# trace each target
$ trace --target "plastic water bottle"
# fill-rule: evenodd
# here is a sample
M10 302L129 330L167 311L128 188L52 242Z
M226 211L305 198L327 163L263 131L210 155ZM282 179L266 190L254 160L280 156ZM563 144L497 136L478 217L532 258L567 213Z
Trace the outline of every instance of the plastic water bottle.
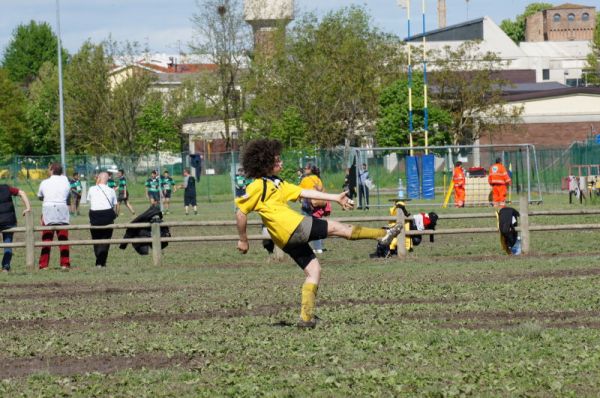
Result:
M511 250L513 255L520 255L521 253L522 248L521 247L521 238L522 237L518 236L517 240Z
M403 182L401 178L399 178L398 187L398 199L405 199L405 188L404 190Z

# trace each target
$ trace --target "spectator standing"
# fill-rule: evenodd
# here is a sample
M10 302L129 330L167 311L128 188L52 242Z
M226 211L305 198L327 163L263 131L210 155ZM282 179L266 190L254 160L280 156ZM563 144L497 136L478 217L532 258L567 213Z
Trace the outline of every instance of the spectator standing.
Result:
M80 215L79 208L82 192L82 185L78 173L74 173L71 180L70 180L71 198L70 202L71 210L70 210L72 215Z
M323 192L323 184L320 178L320 170L315 165L308 163L304 169L303 177L299 185L303 189L320 191L318 192ZM317 213L317 209L325 207L328 204L324 201L318 201L306 198L302 200L302 205L301 210L303 215L308 216L313 216L316 218L322 218L322 214ZM319 254L323 253L323 239L319 239L311 241L310 243L313 249L314 253ZM312 215L316 213L316 216Z
M250 180L246 178L243 168L238 168L237 174L235 175L235 179L234 183L235 187L235 196L236 198L240 197L244 195L246 191L246 186L249 184Z
M492 165L489 171L488 180L489 183L492 188L493 206L496 207L504 207L507 193L507 186L511 185L512 181L505 167L503 166L501 158L497 158L496 163Z
M183 183L180 187L184 189L184 204L186 217L189 213L189 206L193 206L194 214L197 215L196 187L196 181L194 176L190 175L190 171L187 167L183 172L184 178Z
M90 204L89 218L91 226L105 226L113 223L117 215L116 211L117 201L115 190L108 186L109 175L105 172L100 172L96 179L96 185L92 187L88 190L87 199ZM110 244L94 244L94 252L96 259L96 267L102 268L107 266L106 265ZM106 229L90 229L92 240L106 239L110 239L114 231L111 227Z
M38 198L43 201L42 210L42 226L61 225L68 225L70 221L69 216L69 209L67 205L67 200L70 194L70 184L68 178L62 174L63 170L62 166L58 163L52 163L49 168L49 178L42 181L37 194ZM59 230L57 231L45 230L42 233L42 241L52 241L56 231L58 241L68 241L68 230ZM70 268L69 245L59 245L60 253L60 265L63 270L67 270ZM51 248L50 245L41 248L41 255L39 261L39 269L48 269Z
M157 176L158 174L156 170L153 170L150 177L147 180L145 184L146 196L150 200L151 205L156 206L160 205L160 182Z
M14 187L4 184L0 184L0 232L2 235L2 241L5 243L12 243L13 239L13 232L3 232L7 229L16 227L17 223L16 211L14 205L12 197L19 195L25 206L23 213L24 217L26 213L31 211L31 206L29 201L25 192ZM9 272L11 267L12 252L12 248L8 247L4 249L4 254L2 260L2 272Z
M124 203L132 214L132 215L136 215L135 211L129 201L129 194L127 181L124 170L120 169L117 174L118 180L118 188L117 190L118 194L118 198L116 211L119 216L120 214L120 207L121 203Z
M172 192L175 188L175 182L166 169L160 179L160 183L163 199L164 206L165 208L166 214L169 214L170 201L171 195L172 197Z
M369 210L369 185L371 184L370 179L369 170L368 172L366 163L363 163L360 171L359 172L359 188L358 186L359 204L358 209L362 209Z
M454 198L455 206L458 208L464 207L465 201L465 176L464 171L462 167L462 162L457 161L454 168L453 173L454 194Z
M118 189L117 183L115 181L113 177L113 173L111 172L107 172L108 177L107 186L115 191Z
M356 178L356 167L354 162L351 167L346 169L346 174L344 179L344 183L342 189L347 192L347 196L352 200L356 195L356 185L357 187Z

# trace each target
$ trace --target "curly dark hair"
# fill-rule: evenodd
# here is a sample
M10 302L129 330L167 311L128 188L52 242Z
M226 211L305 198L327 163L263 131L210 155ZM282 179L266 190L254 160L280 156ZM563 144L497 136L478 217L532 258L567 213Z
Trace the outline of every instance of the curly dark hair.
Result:
M279 140L259 139L248 143L245 148L242 155L242 166L247 176L253 178L259 178L269 176L275 165L275 157L281 154L282 148L282 144Z

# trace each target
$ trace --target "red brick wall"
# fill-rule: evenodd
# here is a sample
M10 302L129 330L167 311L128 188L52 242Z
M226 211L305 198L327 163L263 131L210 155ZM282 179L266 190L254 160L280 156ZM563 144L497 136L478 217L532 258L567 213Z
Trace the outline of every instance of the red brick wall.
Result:
M595 125L596 129L600 129L600 123L596 122L578 122L574 123L546 123L524 124L518 126L516 130L507 132L497 132L492 135L491 140L488 133L483 133L480 142L483 144L521 144L528 143L536 145L536 147L544 147L561 148L569 146L574 141L578 141L587 139L591 132L591 125Z
M237 152L238 148L237 140L233 140L232 144L232 148L227 148L226 144L226 140L222 139L218 139L212 140L210 142L202 140L198 140L194 141L194 153L204 154L206 148L207 153L209 150L209 146L210 144L210 153L217 153L228 152L232 150Z

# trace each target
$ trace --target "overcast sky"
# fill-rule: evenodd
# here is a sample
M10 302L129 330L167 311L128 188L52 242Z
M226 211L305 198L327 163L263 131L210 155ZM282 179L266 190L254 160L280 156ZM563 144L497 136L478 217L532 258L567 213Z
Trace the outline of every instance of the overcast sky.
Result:
M189 18L198 10L196 0L60 0L61 24L63 44L73 54L87 38L97 43L110 35L117 41L129 40L148 44L151 50L157 52L177 53L179 49L186 50L193 34L192 24ZM296 0L296 6L302 11L315 11L321 15L328 11L352 4L364 5L372 15L374 24L386 31L406 37L406 11L399 8L396 0ZM0 52L4 51L16 26L31 20L49 22L56 31L56 0L0 0ZM468 12L469 19L485 16L490 16L498 25L502 19L512 18L523 11L532 1L522 0L469 0L446 0L448 25L466 21ZM437 0L426 0L428 10L427 23L428 29L437 28ZM415 31L421 31L421 0L412 0L412 16ZM584 4L600 7L600 0L584 0ZM564 2L548 1L558 5Z

